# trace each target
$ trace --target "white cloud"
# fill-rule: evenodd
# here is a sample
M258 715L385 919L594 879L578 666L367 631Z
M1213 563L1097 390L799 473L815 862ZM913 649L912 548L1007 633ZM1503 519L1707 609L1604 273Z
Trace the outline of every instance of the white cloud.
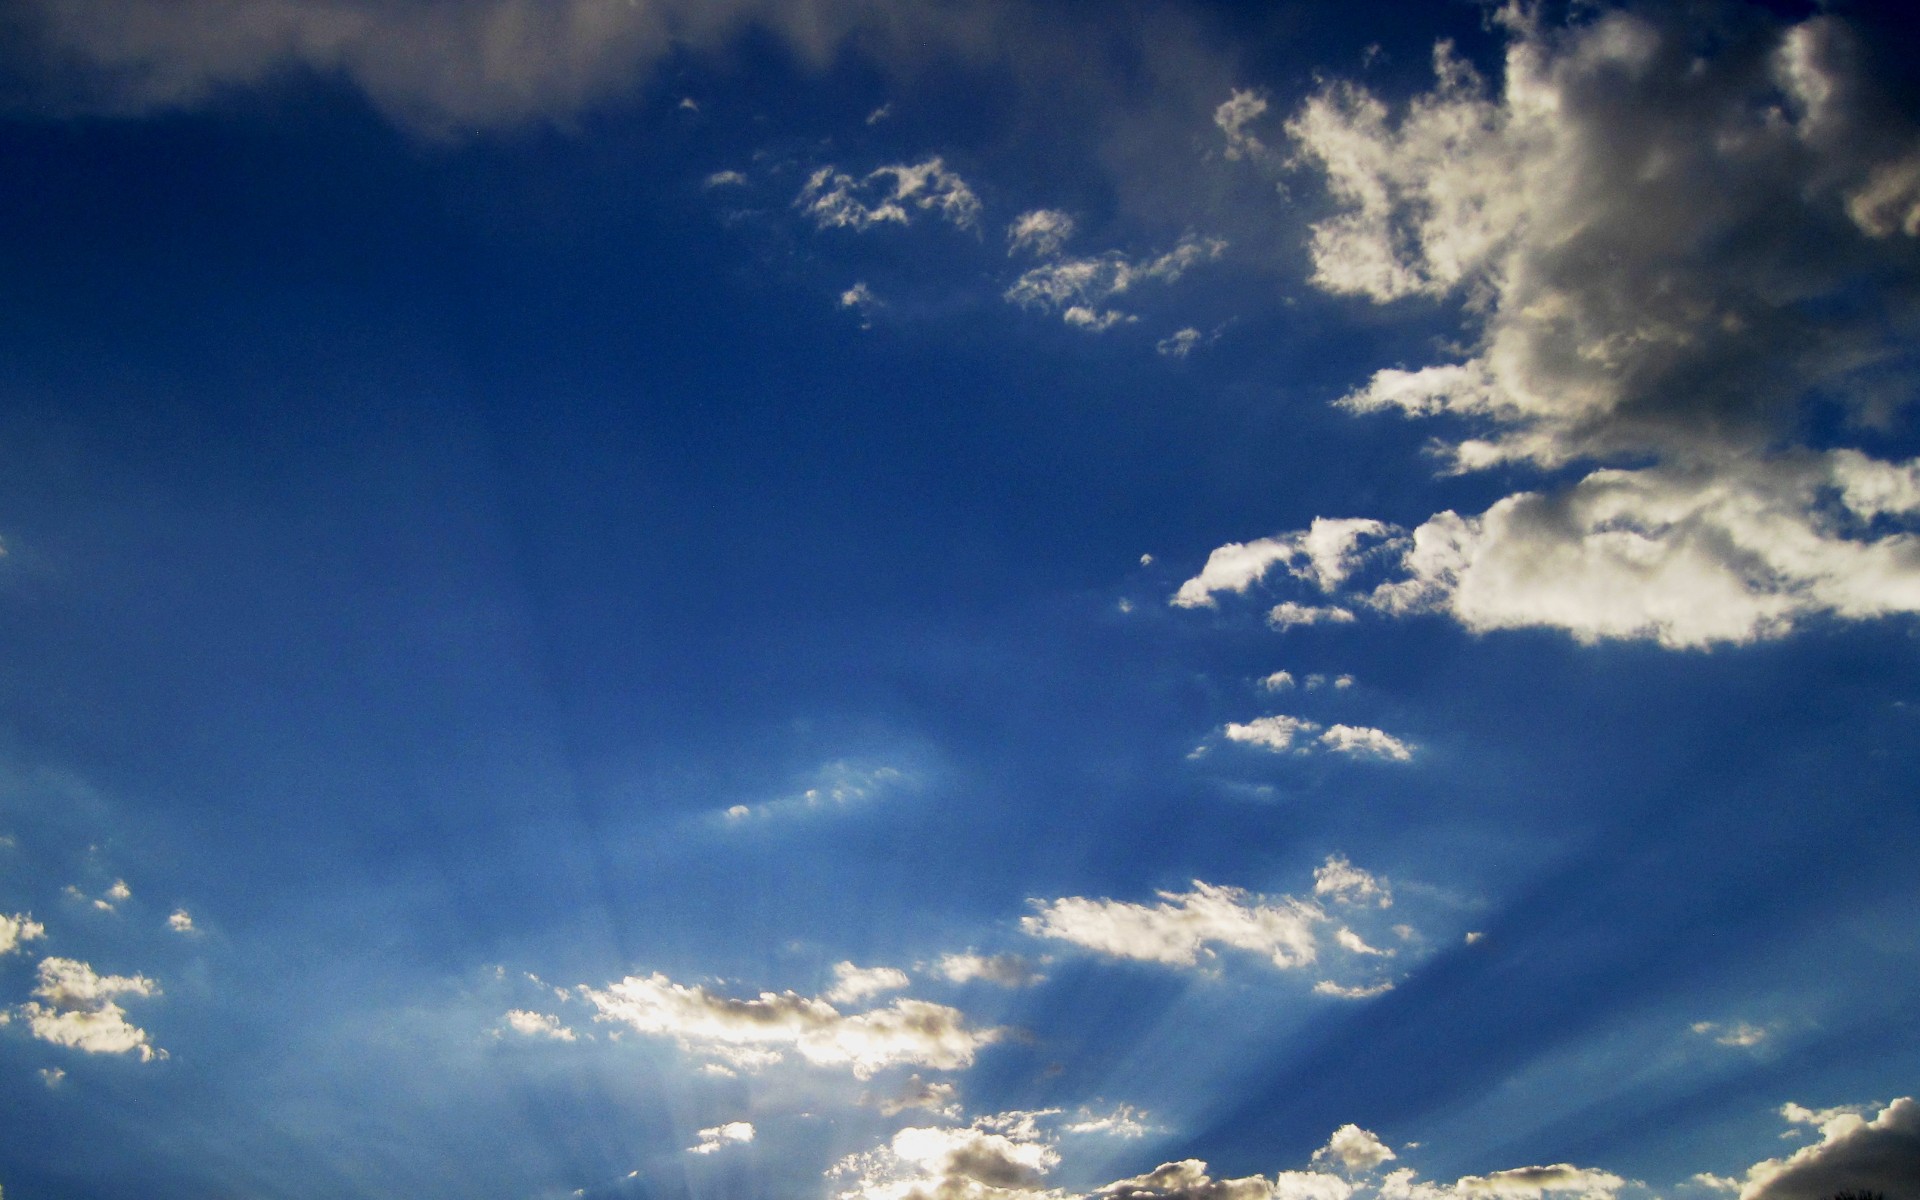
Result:
M31 994L47 1002L31 1001L20 1008L35 1038L91 1053L132 1053L145 1062L168 1056L152 1045L147 1032L127 1022L125 1010L113 999L118 996L154 997L161 993L157 983L144 976L101 976L88 964L74 959L51 957L43 959L37 967L38 983Z
M1275 606L1268 614L1268 622L1274 629L1282 631L1296 626L1326 623L1333 624L1352 623L1356 618L1350 610L1337 606L1309 606L1287 601Z
M38 1073L44 1084L49 1088L57 1088L64 1080L67 1072L62 1068L41 1068Z
M1276 692L1294 688L1296 680L1290 671L1278 670L1264 677L1259 681L1261 686L1269 692Z
M1023 987L1042 981L1045 977L1037 973L1028 959L1016 954L1004 954L984 956L969 951L965 953L950 953L942 956L936 965L936 971L954 983L964 983L977 980L989 982L1008 987Z
M893 106L891 102L887 102L872 110L865 118L864 123L869 126L874 126L887 119L891 116Z
M1051 1194L1044 1187L1044 1177L1059 1163L1059 1152L1040 1134L1030 1114L1003 1114L1001 1118L982 1118L969 1126L953 1128L917 1126L898 1130L883 1148L845 1157L831 1169L828 1175L850 1179L850 1186L836 1194L843 1200L913 1200L936 1196L943 1200L1025 1200Z
M820 229L841 228L864 230L886 223L909 225L914 211L930 212L962 228L975 228L980 212L979 200L960 176L947 169L942 158L935 156L916 164L884 165L858 180L830 166L820 168L811 175L794 202Z
M1411 760L1413 750L1407 743L1381 730L1369 727L1334 724L1319 736L1319 743L1329 751L1355 757L1369 757L1403 762Z
M878 994L906 988L911 983L906 973L896 968L884 967L861 968L849 961L843 961L834 965L835 984L821 996L830 1003L839 1004L859 1001Z
M1027 307L1060 312L1068 323L1096 332L1119 322L1134 320L1131 316L1102 306L1144 282L1173 283L1193 266L1219 258L1226 248L1224 240L1187 235L1163 255L1135 260L1115 250L1093 257L1054 260L1028 270L1004 293L1007 301Z
M888 1066L908 1065L950 1070L970 1066L978 1050L1000 1039L1003 1030L971 1028L957 1009L903 997L882 1008L845 1016L826 1001L790 992L764 992L749 1000L716 995L704 987L680 985L657 973L647 976L629 976L602 989L579 987L578 994L599 1009L596 1020L618 1023L642 1034L672 1038L688 1052L716 1058L747 1070L778 1062L789 1049L816 1066L844 1066L863 1079Z
M1286 715L1274 715L1256 718L1247 723L1228 723L1224 728L1224 735L1228 740L1256 746L1276 752L1305 751L1305 745L1296 745L1302 738L1317 733L1321 727L1313 721Z
M1369 1172L1386 1162L1394 1160L1396 1155L1377 1135L1354 1124L1346 1124L1334 1132L1326 1146L1314 1152L1312 1158L1315 1163L1337 1163L1349 1172Z
M1309 1188L1282 1188L1262 1176L1216 1180L1209 1176L1206 1163L1190 1159L1164 1164L1149 1173L1115 1182L1093 1193L1094 1200L1279 1200L1345 1200L1351 1189L1343 1181L1331 1176L1312 1175Z
M1213 945L1226 946L1265 956L1276 968L1296 968L1313 962L1318 952L1313 927L1326 918L1314 904L1289 897L1262 899L1236 888L1209 884L1195 880L1191 893L1158 892L1160 904L1147 905L1115 900L1074 897L1032 902L1039 911L1022 919L1022 929L1033 936L1063 940L1109 956L1189 967L1214 956Z
M1786 1158L1767 1160L1750 1167L1739 1200L1815 1200L1844 1191L1869 1191L1897 1197L1920 1193L1920 1104L1907 1097L1892 1101L1871 1120L1846 1108L1817 1111L1794 1105L1788 1119L1820 1118L1821 1142L1803 1147Z
M575 1031L562 1025L556 1017L530 1010L515 1009L508 1012L504 1018L506 1025L515 1032L523 1036L572 1042L578 1040Z
M729 1146L751 1143L755 1136L755 1127L748 1121L733 1121L717 1126L698 1130L698 1144L688 1148L687 1152L701 1155L711 1154Z
M1080 1110L1077 1119L1063 1126L1064 1132L1075 1134L1098 1134L1128 1139L1139 1139L1159 1130L1147 1123L1147 1115L1131 1105L1121 1104L1108 1113L1099 1114L1084 1108Z
M1324 592L1340 585L1378 551L1368 543L1376 543L1395 532L1388 524L1365 518L1322 518L1316 518L1306 530L1247 543L1230 543L1214 550L1199 575L1185 581L1170 602L1179 607L1212 607L1219 592L1243 593L1277 565L1285 565L1294 577L1315 584ZM1281 607L1300 615L1285 619L1277 609L1272 618L1276 624L1307 623L1322 619L1351 620L1351 614L1332 616L1290 604Z
M1343 926L1336 931L1335 940L1344 949L1353 954L1379 957L1390 956L1395 952L1375 947L1368 943L1358 934L1349 928Z
M1330 854L1322 866L1314 870L1315 894L1345 905L1374 904L1381 908L1391 907L1392 901L1391 889L1384 880L1354 865L1343 856Z
M1781 1107L1780 1115L1791 1124L1811 1126L1822 1129L1834 1121L1865 1116L1874 1106L1864 1104L1846 1105L1817 1109L1810 1108L1794 1102L1788 1102Z
M1247 126L1266 113L1269 106L1266 100L1252 90L1234 90L1228 99L1215 109L1214 122L1224 135L1226 143L1225 156L1230 160L1263 157L1267 152L1263 143L1255 136L1247 131Z
M34 920L30 914L0 914L0 955L19 951L25 943L44 937L45 931L44 925Z
M1164 356L1184 359L1203 340L1203 336L1197 328L1185 327L1156 343L1156 352Z
M1576 1167L1569 1164L1556 1164L1549 1166L1531 1166L1493 1172L1485 1176L1464 1176L1455 1183L1454 1190L1459 1197L1516 1197L1525 1200L1539 1200L1548 1193L1567 1193L1596 1200L1612 1197L1627 1181L1604 1170Z
M1381 981L1368 985L1343 985L1330 980L1320 980L1314 986L1314 993L1338 998L1355 1000L1372 998L1392 990L1395 985L1390 981Z
M167 917L167 925L170 930L183 934L192 934L198 932L190 913L184 908L177 908Z
M882 302L864 281L858 281L842 292L839 298L839 307L853 310L859 314L863 328L870 328L872 311L883 306Z
M745 186L748 182L747 176L742 172L735 170L722 170L710 174L703 180L703 186L708 189L724 187Z
M1072 216L1064 211L1048 209L1035 209L1019 215L1008 227L1009 254L1027 252L1041 258L1052 258L1058 255L1066 241L1071 238L1076 229L1076 222Z
M858 763L842 760L827 763L815 772L812 784L800 791L755 805L737 804L728 807L721 815L726 824L737 824L753 817L788 816L849 807L913 785L916 781L910 774L892 766L868 767Z

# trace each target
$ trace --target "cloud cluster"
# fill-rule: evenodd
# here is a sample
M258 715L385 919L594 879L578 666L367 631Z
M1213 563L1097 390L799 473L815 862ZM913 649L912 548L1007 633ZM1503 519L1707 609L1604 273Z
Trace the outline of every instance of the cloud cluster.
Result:
M817 1066L844 1066L863 1079L891 1065L909 1065L949 1070L970 1066L980 1048L1000 1040L1003 1030L971 1028L957 1009L904 997L884 1007L846 1015L825 1000L787 991L740 999L715 994L703 986L680 985L657 973L647 976L629 976L600 989L582 986L577 993L597 1009L596 1020L620 1024L642 1034L673 1038L685 1051L750 1069L779 1061L789 1050Z
M522 1036L572 1042L578 1039L575 1031L562 1025L558 1019L552 1015L529 1010L514 1009L505 1014L504 1021L507 1028Z
M1067 324L1095 333L1137 319L1107 303L1143 283L1174 283L1195 265L1220 258L1227 245L1222 239L1183 235L1172 249L1158 255L1135 259L1115 250L1091 257L1056 257L1023 273L1004 293L1009 303L1059 313ZM1057 248L1058 240L1048 243Z
M1038 1128L1036 1114L1016 1112L981 1118L964 1127L913 1126L897 1131L883 1148L842 1158L828 1173L849 1182L837 1195L843 1200L917 1200L939 1196L940 1200L1015 1200L1046 1195L1042 1180L1060 1161L1059 1153Z
M1891 1196L1920 1194L1920 1103L1905 1097L1890 1102L1872 1120L1849 1108L1817 1112L1789 1104L1788 1119L1796 1119L1793 1110L1819 1121L1821 1140L1783 1158L1766 1160L1749 1169L1738 1200L1816 1200L1842 1192L1875 1192Z
M139 974L130 976L100 975L86 962L62 957L47 957L37 967L38 984L31 994L38 998L20 1007L34 1038L94 1054L133 1054L144 1062L167 1057L166 1051L153 1046L146 1031L126 1021L126 1012L115 999L121 996L152 997L161 994L156 982Z
M1475 516L1443 511L1410 531L1363 518L1316 522L1306 531L1220 547L1172 602L1204 607L1284 566L1320 598L1275 609L1277 625L1361 611L1445 613L1472 630L1559 628L1584 641L1630 637L1686 648L1778 636L1817 614L1855 620L1920 611L1920 461L1882 461L1851 447L1797 445L1821 411L1840 414L1843 432L1887 423L1914 392L1913 342L1920 329L1920 129L1874 78L1848 24L1831 14L1784 26L1756 13L1727 9L1707 48L1678 10L1604 11L1561 28L1515 5L1500 14L1510 36L1502 81L1492 88L1443 44L1435 52L1436 86L1397 114L1365 89L1335 82L1308 100L1286 124L1296 159L1319 173L1337 210L1312 228L1315 284L1382 304L1412 296L1461 299L1472 339L1457 360L1379 370L1341 402L1349 410L1448 418L1436 447L1452 469L1599 464L1565 486L1510 495ZM1352 588L1354 573L1379 568L1372 587Z
M1033 902L1038 912L1022 919L1021 928L1032 936L1062 940L1111 957L1190 967L1215 956L1215 944L1264 956L1276 967L1284 969L1311 965L1318 953L1314 927L1327 918L1315 904L1286 896L1266 901L1241 889L1195 881L1190 893L1159 892L1160 903L1149 905L1109 899L1071 897Z
M1241 723L1228 723L1222 732L1229 741L1256 746L1277 753L1305 753L1315 749L1358 758L1370 758L1404 762L1412 758L1413 748L1402 740L1379 729L1337 723L1325 728L1312 720L1286 715L1272 715Z
M906 973L896 968L886 967L861 968L849 961L843 961L834 965L835 984L821 996L830 1003L839 1004L859 1001L878 994L906 988L911 983Z
M718 1126L698 1129L698 1142L688 1149L688 1153L704 1155L711 1154L730 1146L751 1143L755 1137L755 1127L748 1121L732 1121Z
M884 224L909 225L916 211L930 213L961 228L977 228L981 207L978 198L959 175L946 168L942 158L935 156L916 164L896 164L881 167L858 179L829 166L814 171L793 203L821 229L844 228L860 231Z
M969 952L944 954L935 965L935 971L950 981L956 983L983 981L1006 987L1023 987L1042 981L1045 977L1037 972L1031 962L1018 954L981 955Z
M0 954L17 953L26 942L42 938L45 933L44 925L34 920L30 914L0 914Z

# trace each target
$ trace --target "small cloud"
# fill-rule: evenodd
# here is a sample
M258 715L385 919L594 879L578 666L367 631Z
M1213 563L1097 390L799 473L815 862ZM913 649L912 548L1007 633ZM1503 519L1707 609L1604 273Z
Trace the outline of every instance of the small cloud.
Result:
M192 934L198 932L189 911L182 907L174 910L167 918L167 925L169 929L182 934Z
M66 1076L64 1068L54 1067L40 1069L38 1073L44 1084L49 1088L54 1088L59 1086Z
M1695 1034L1712 1037L1717 1044L1732 1047L1749 1047L1759 1044L1768 1036L1768 1030L1743 1021L1727 1025L1710 1022L1697 1022L1690 1027Z
M1151 565L1154 561L1154 556L1149 553L1143 553L1140 557L1139 562L1142 567Z
M1080 897L1030 901L1039 912L1021 919L1021 929L1032 936L1066 941L1108 956L1191 968L1214 957L1213 945L1224 945L1267 957L1276 968L1289 969L1312 963L1318 951L1313 927L1326 917L1316 905L1290 897L1260 898L1237 888L1195 881L1191 893L1157 892L1160 902L1153 905Z
M1288 670L1278 670L1262 678L1259 683L1267 692L1278 692L1293 688L1296 684L1295 677Z
M748 177L740 171L734 170L721 170L708 175L703 182L703 186L708 189L737 186L745 186L748 182Z
M869 126L873 126L889 118L892 114L893 106L891 102L882 104L867 115L864 123Z
M1195 347L1201 343L1203 336L1197 328L1185 327L1156 343L1156 351L1163 356L1175 358L1186 358Z
M39 998L20 1007L34 1038L90 1053L109 1054L132 1053L145 1062L167 1057L166 1051L152 1047L147 1032L127 1022L125 1010L113 999L118 996L154 997L161 993L158 984L144 976L99 976L89 964L72 959L49 956L38 964L38 984L32 994Z
M1305 749L1295 744L1304 735L1310 735L1320 730L1318 724L1309 720L1285 715L1259 717L1247 723L1229 723L1224 728L1224 736L1231 741L1258 746L1269 751L1282 752Z
M935 156L920 163L883 166L858 180L828 165L814 172L794 202L820 229L845 228L862 231L884 224L909 225L914 211L929 212L961 228L975 229L981 207L978 199L961 177L946 168L942 158Z
M1366 757L1404 762L1412 758L1413 748L1401 740L1376 728L1335 724L1322 733L1318 742L1330 751L1353 757Z
M1138 1139L1160 1130L1146 1122L1147 1114L1128 1104L1121 1104L1107 1114L1097 1114L1084 1107L1079 1110L1078 1119L1063 1126L1064 1131L1071 1134L1100 1134L1127 1139Z
M1268 614L1268 622L1274 629L1282 631L1293 627L1326 623L1331 624L1352 623L1357 619L1351 610L1340 606L1312 606L1289 601L1275 606Z
M1333 686L1336 690L1343 690L1348 689L1354 686L1355 680L1353 676L1349 674L1342 674L1335 677L1332 682Z
M736 1121L713 1127L700 1129L698 1133L699 1142L686 1151L695 1154L711 1154L729 1146L751 1143L755 1136L755 1128L751 1123L744 1121Z
M1009 255L1023 251L1042 258L1054 258L1076 230L1076 222L1072 216L1060 210L1036 209L1019 215L1008 227Z
M1327 1145L1314 1152L1311 1159L1316 1163L1338 1164L1349 1173L1366 1172L1396 1158L1395 1154L1377 1135L1354 1124L1347 1124L1336 1130Z
M958 1115L957 1092L955 1085L945 1082L928 1082L916 1073L911 1075L896 1095L879 1103L878 1108L883 1116L895 1116L910 1109L926 1110L937 1115L950 1117Z
M725 816L731 821L740 821L751 815L751 809L743 804L736 804L728 808L725 812Z
M701 110L699 105L692 97L682 97L676 106L677 110L697 113Z
M19 913L10 915L0 913L0 954L14 953L21 949L24 943L42 938L45 934L44 926L32 918L30 914Z
M1253 90L1234 90L1228 99L1215 109L1214 122L1226 137L1225 157L1232 161L1263 157L1266 153L1266 147L1257 137L1247 131L1247 126L1267 112L1269 106L1267 101Z
M1336 933L1336 941L1341 947L1354 954L1365 956L1390 956L1395 952L1374 947L1349 928L1341 927Z
M1486 935L1483 931L1467 931L1464 936L1464 943L1468 945L1473 945L1478 943L1485 939Z
M1006 987L1024 987L1040 982L1045 978L1035 971L1030 961L1019 954L980 955L970 952L944 954L936 965L937 972L955 984L982 981Z
M1315 894L1345 905L1372 904L1383 909L1392 906L1392 893L1384 880L1354 865L1343 856L1330 854L1322 866L1314 870Z
M1067 323L1094 333L1135 317L1104 307L1106 302L1147 282L1173 284L1195 265L1220 258L1227 245L1224 240L1187 234L1171 250L1156 256L1134 259L1114 250L1095 257L1053 260L1026 271L1003 295L1007 301L1024 307L1059 312Z
M823 999L836 1004L856 1002L881 993L903 989L911 983L905 972L891 967L859 968L850 961L843 961L834 965L835 985L821 995Z
M1117 610L1123 614L1129 614L1134 611L1134 603L1129 599L1123 597L1117 601L1116 606Z
M1317 994L1343 999L1357 1000L1371 998L1385 993L1393 989L1394 985L1391 981L1384 981L1368 986L1351 986L1341 985L1329 980L1321 980L1315 984L1313 990Z
M569 1042L578 1040L575 1031L562 1025L557 1018L551 1015L528 1010L515 1009L508 1012L504 1019L507 1027L516 1033L529 1038L541 1038Z
M871 317L874 311L883 306L882 302L864 281L859 281L840 294L839 301L840 307L856 311L861 318L861 328L871 328Z

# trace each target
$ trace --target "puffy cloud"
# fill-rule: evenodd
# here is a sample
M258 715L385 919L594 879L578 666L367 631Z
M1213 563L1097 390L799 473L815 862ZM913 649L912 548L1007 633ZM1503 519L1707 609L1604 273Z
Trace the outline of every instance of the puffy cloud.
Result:
M1032 902L1039 911L1022 919L1022 929L1033 936L1063 940L1109 956L1188 967L1214 955L1213 945L1222 945L1266 956L1276 968L1296 968L1313 962L1318 951L1313 927L1326 918L1314 904L1285 896L1268 901L1236 888L1195 881L1191 893L1159 892L1160 904L1147 905L1115 900L1074 897Z
M687 1150L688 1153L707 1155L729 1146L751 1143L755 1136L755 1127L748 1121L733 1121L717 1126L698 1130L699 1142Z
M1318 723L1302 718L1274 714L1244 723L1228 723L1222 731L1228 740L1257 746L1275 752L1305 753L1315 749L1357 758L1365 757L1404 762L1412 758L1412 748L1400 739L1375 728L1339 724L1323 729Z
M1375 947L1368 943L1359 935L1349 928L1343 926L1337 930L1335 938L1337 944L1349 952L1357 955L1373 957L1391 956L1394 952Z
M1385 523L1365 518L1316 518L1306 530L1247 543L1229 543L1213 551L1200 574L1184 582L1170 602L1179 607L1212 607L1219 592L1243 593L1276 565L1285 565L1294 577L1314 583L1324 592L1339 586L1368 560L1370 548L1365 543L1378 541L1393 532ZM1328 618L1292 604L1288 607L1300 615L1284 618L1277 609L1273 615L1275 623L1307 623ZM1351 613L1330 619L1351 619Z
M1345 905L1374 904L1381 908L1391 907L1392 902L1391 889L1384 880L1354 865L1342 855L1330 855L1314 873L1315 894Z
M1064 1132L1076 1134L1100 1134L1128 1139L1138 1139L1157 1130L1146 1122L1147 1115L1131 1105L1121 1104L1108 1113L1098 1114L1082 1108L1076 1120L1063 1126Z
M1522 1197L1528 1200L1538 1200L1548 1193L1568 1193L1591 1198L1610 1197L1626 1184L1624 1179L1603 1170L1576 1167L1569 1164L1557 1164L1548 1166L1529 1166L1493 1172L1485 1176L1464 1176L1455 1183L1454 1190L1458 1196Z
M1261 686L1269 692L1276 692L1290 689L1294 687L1296 682L1291 672L1284 670L1278 670L1264 677L1259 681Z
M34 920L30 914L0 914L0 955L20 951L24 943L42 938L45 933L44 925Z
M863 328L870 327L871 317L874 310L883 306L882 302L864 281L858 281L842 292L839 298L839 306L859 313Z
M957 1089L952 1083L926 1081L917 1073L910 1076L897 1094L879 1102L878 1107L883 1116L894 1116L910 1109L923 1109L942 1116L954 1116L958 1115Z
M1333 1134L1327 1145L1314 1152L1312 1158L1315 1163L1337 1163L1346 1170L1352 1172L1368 1172L1397 1156L1377 1135L1354 1124L1340 1126Z
M167 917L167 925L170 930L183 934L192 934L198 932L190 913L184 908L177 908Z
M836 1194L844 1200L1017 1200L1046 1195L1042 1180L1060 1162L1057 1150L1039 1132L1030 1114L1005 1114L956 1128L914 1126L897 1131L884 1148L849 1156L837 1163L828 1174L851 1179L850 1187Z
M161 992L156 982L144 976L100 976L87 962L51 956L38 963L38 983L31 994L39 998L20 1007L32 1035L42 1040L93 1054L132 1054L145 1061L166 1057L166 1052L153 1046L146 1031L127 1022L125 1010L113 999L118 996L154 997Z
M1042 258L1052 258L1058 255L1064 244L1075 233L1076 223L1073 217L1064 211L1048 209L1035 209L1019 215L1008 227L1009 254L1026 252Z
M1116 250L1094 257L1057 259L1025 271L1005 293L1005 299L1020 306L1060 312L1068 323L1094 332L1134 318L1103 305L1144 282L1174 283L1195 265L1220 258L1227 244L1221 239L1183 235L1173 249L1152 258L1132 259Z
M1109 1184L1093 1193L1094 1200L1273 1200L1284 1195L1291 1200L1345 1200L1349 1190L1343 1182L1330 1176L1315 1177L1316 1189L1308 1191L1281 1190L1262 1175L1230 1180L1215 1180L1209 1176L1205 1162L1190 1159L1165 1164L1148 1173Z
M715 995L703 986L683 986L658 973L647 976L630 976L599 989L582 986L577 992L599 1010L595 1019L622 1024L643 1034L673 1038L690 1053L707 1055L749 1069L779 1061L789 1049L814 1065L847 1067L863 1079L891 1065L911 1065L951 1070L970 1066L978 1050L1002 1037L1001 1029L971 1029L957 1009L904 997L882 1008L845 1016L826 1001L790 992L764 992L750 1000Z
M1028 986L1044 979L1027 959L1017 954L982 956L969 951L965 953L951 953L942 956L934 968L951 982L962 983L980 980L1008 987Z
M1156 352L1164 356L1184 359L1203 340L1203 336L1197 328L1187 327L1178 330L1168 337L1156 343Z
M1871 1191L1893 1196L1920 1194L1920 1106L1910 1097L1892 1101L1871 1120L1846 1108L1818 1112L1790 1105L1808 1118L1826 1117L1820 1122L1821 1140L1784 1158L1767 1160L1750 1168L1738 1200L1815 1200L1844 1191Z
M1303 625L1352 623L1356 618L1351 610L1338 606L1310 606L1288 601L1275 606L1268 614L1268 623L1275 629L1281 631L1297 626Z
M888 991L904 989L911 983L906 973L896 968L884 967L860 968L848 960L834 965L835 984L823 994L823 999L836 1004L854 1002Z
M820 229L837 228L864 230L886 223L909 224L914 210L930 212L962 228L975 228L980 212L979 200L960 176L947 169L942 158L935 156L917 164L884 165L858 180L830 166L820 168L811 175L794 202Z
M507 1027L523 1036L574 1042L577 1038L575 1031L562 1025L556 1017L534 1011L517 1009L508 1011L504 1018Z

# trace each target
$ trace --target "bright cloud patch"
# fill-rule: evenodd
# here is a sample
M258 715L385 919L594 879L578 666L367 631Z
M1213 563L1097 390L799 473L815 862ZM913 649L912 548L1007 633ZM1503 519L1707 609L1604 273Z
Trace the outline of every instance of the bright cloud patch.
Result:
M1075 897L1033 902L1039 912L1022 919L1022 929L1033 936L1063 940L1112 957L1189 967L1214 956L1216 944L1261 955L1281 969L1301 967L1314 961L1317 951L1314 927L1326 918L1316 905L1288 897L1265 901L1237 888L1214 885L1195 880L1191 893L1159 892L1160 903L1147 905L1115 900Z
M41 1040L95 1054L133 1054L144 1062L166 1057L166 1052L153 1046L146 1031L127 1022L125 1010L116 1002L116 996L153 997L161 994L157 983L144 976L100 976L84 961L50 956L39 963L35 998L20 1008L32 1035Z
M1461 1197L1514 1197L1523 1200L1538 1200L1551 1193L1599 1199L1612 1196L1627 1182L1620 1177L1602 1170L1576 1167L1567 1163L1547 1166L1532 1166L1493 1172L1485 1176L1464 1176L1455 1183L1454 1192Z
M1064 244L1075 232L1076 222L1070 214L1058 210L1038 209L1021 214L1008 227L1009 254L1026 252L1042 258L1052 258L1059 254Z
M21 949L23 944L44 937L45 930L42 924L33 920L30 914L0 914L0 954L14 953Z
M834 965L835 984L822 995L825 1000L837 1004L858 1001L877 994L906 988L911 982L904 971L887 967L860 968L848 960Z
M1370 758L1404 762L1412 759L1412 747L1403 741L1378 729L1340 724L1325 728L1308 719L1284 715L1255 718L1247 723L1228 723L1222 731L1229 741L1256 746L1277 753L1305 753L1316 750L1358 758Z
M1045 977L1036 972L1031 962L1022 956L1013 954L983 956L971 952L943 955L936 965L937 972L954 983L965 983L977 980L1009 987L1020 987L1039 982Z
M1390 887L1380 878L1354 865L1343 856L1331 855L1314 874L1316 895L1347 905L1376 905L1381 908L1390 907L1393 901Z
M1151 258L1133 259L1115 250L1095 257L1058 259L1028 270L1004 293L1007 301L1027 307L1060 312L1067 323L1095 332L1132 317L1104 305L1143 283L1173 283L1195 265L1220 258L1226 247L1224 240L1186 235L1171 250Z
M1036 1125L1036 1114L1010 1113L980 1119L965 1128L911 1127L897 1131L883 1148L842 1159L828 1174L848 1181L847 1187L836 1194L844 1200L903 1200L937 1196L945 1200L1017 1200L1044 1195L1043 1179L1059 1163L1059 1153Z
M639 1033L672 1038L688 1051L751 1069L778 1061L790 1050L814 1065L847 1067L861 1079L894 1064L953 1070L971 1065L978 1050L1002 1037L1001 1029L971 1029L957 1009L903 997L885 1007L851 1015L843 1014L827 1001L790 992L765 992L749 1000L716 995L704 987L680 985L657 973L649 976L630 976L600 989L581 987L578 994L599 1009L596 1019L625 1025Z
M699 1141L693 1146L688 1148L689 1153L705 1155L714 1153L726 1147L751 1143L755 1136L755 1127L748 1121L734 1121L717 1126L698 1130Z
M794 202L820 229L845 228L859 231L890 223L906 226L916 212L930 213L964 229L977 226L981 203L965 182L936 156L917 164L883 166L858 179L829 166L814 171Z
M504 1020L507 1027L519 1035L536 1038L544 1038L569 1042L575 1041L577 1036L575 1031L562 1025L556 1017L530 1010L510 1010L505 1016Z
M1383 1163L1395 1159L1395 1154L1377 1135L1354 1124L1347 1124L1336 1130L1327 1144L1312 1155L1314 1163L1336 1164L1350 1172L1371 1171Z

